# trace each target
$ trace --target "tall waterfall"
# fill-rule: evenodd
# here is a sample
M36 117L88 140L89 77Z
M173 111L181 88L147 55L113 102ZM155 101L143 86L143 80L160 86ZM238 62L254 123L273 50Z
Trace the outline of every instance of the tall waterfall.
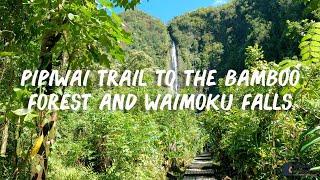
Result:
M170 88L174 93L177 93L178 91L178 66L177 51L175 43L173 41L171 51L171 62L170 66L171 70L173 70L175 72L175 76L176 78L173 84Z

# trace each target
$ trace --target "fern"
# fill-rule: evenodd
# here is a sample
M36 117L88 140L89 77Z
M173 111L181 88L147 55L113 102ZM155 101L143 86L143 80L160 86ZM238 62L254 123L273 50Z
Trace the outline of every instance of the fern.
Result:
M318 22L311 25L311 26L307 33L302 39L300 44L299 47L301 49L302 63L304 65L310 67L311 64L318 63L320 60L320 22ZM303 152L315 146L320 143L320 133L319 135L320 126L319 126L309 131L302 135L302 137L307 139L302 145L300 151ZM309 170L313 171L319 171L320 167L315 167Z
M307 35L305 35L302 39L302 41L299 47L301 50L302 61L307 64L312 63L319 62L320 56L320 22L317 22L312 25L308 31Z

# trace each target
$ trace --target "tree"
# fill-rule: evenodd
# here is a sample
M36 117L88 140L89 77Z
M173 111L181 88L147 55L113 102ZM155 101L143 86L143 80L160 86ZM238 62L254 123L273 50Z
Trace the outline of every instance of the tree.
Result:
M139 0L126 1L116 0L108 0L88 1L77 0L73 1L58 0L48 1L5 0L0 2L0 13L2 14L0 25L0 38L1 42L0 49L0 56L4 61L0 63L1 69L1 88L5 90L0 94L1 101L4 105L3 112L5 119L5 123L4 134L8 134L8 123L13 121L8 119L8 117L19 119L15 124L16 132L15 139L17 142L14 148L17 153L11 154L11 158L15 159L16 166L13 170L13 175L17 177L21 170L20 165L28 162L27 157L30 156L32 163L32 179L46 179L46 175L48 167L48 160L49 150L55 136L54 133L58 116L57 112L38 112L34 113L30 121L36 123L37 131L38 136L33 144L31 151L24 156L18 153L18 149L20 149L19 138L22 132L21 126L26 124L20 121L21 118L30 118L27 113L21 113L21 110L12 112L15 108L22 108L25 104L25 99L14 94L13 90L17 85L19 75L23 69L31 69L46 70L50 72L54 69L60 69L61 71L74 68L85 68L97 62L107 65L113 59L124 60L124 53L120 43L130 43L129 34L124 31L122 25L121 20L112 9L117 6L127 9L131 9L141 1ZM26 88L27 92L38 92L48 94L58 90L45 85L42 87L35 88L31 87ZM3 138L2 147L2 156L6 151L6 144L9 138ZM17 92L21 94L23 90Z

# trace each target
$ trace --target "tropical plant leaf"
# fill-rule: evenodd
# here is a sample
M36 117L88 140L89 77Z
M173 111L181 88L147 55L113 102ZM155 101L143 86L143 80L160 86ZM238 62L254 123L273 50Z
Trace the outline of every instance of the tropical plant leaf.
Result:
M302 136L308 136L315 133L315 132L320 130L320 126L317 126L317 127L313 129L310 131L309 131L305 134Z
M303 41L299 46L300 49L303 49L304 47L309 45L311 43L308 41Z
M320 166L312 168L311 167L310 171L320 171Z
M306 41L312 38L312 35L308 34L302 38L302 42Z
M0 52L0 57L12 56L16 55L12 52Z
M24 116L30 113L32 110L27 109L23 108L22 109L18 109L14 111L12 111L15 115L20 116Z
M35 141L33 148L31 150L31 154L30 152L31 157L35 156L38 152L40 148L42 143L43 143L44 136L42 135L38 137Z
M306 150L311 146L315 144L320 142L320 137L317 137L312 140L308 142L303 145L300 151L302 152Z

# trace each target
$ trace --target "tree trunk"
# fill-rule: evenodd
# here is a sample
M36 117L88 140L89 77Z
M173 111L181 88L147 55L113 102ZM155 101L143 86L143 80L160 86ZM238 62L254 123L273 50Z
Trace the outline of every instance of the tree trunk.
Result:
M48 159L47 155L49 154L50 145L52 144L54 137L48 137L49 134L53 134L51 132L56 130L54 129L57 119L57 112L51 113L49 121L44 126L40 126L40 136L43 135L44 137L41 147L38 152L36 157L33 157L33 163L31 167L31 172L32 180L43 180L47 179L48 165ZM40 55L39 56L39 70L47 70L50 74L53 68L52 60L52 50L56 44L61 38L62 34L59 32L53 31L47 33L44 37L42 42ZM53 88L48 86L47 85L45 94L49 94L53 93Z
M0 155L1 157L5 157L6 156L6 152L8 140L9 133L8 135L9 125L9 121L5 115L5 122L3 131L2 136L2 140L1 151Z

